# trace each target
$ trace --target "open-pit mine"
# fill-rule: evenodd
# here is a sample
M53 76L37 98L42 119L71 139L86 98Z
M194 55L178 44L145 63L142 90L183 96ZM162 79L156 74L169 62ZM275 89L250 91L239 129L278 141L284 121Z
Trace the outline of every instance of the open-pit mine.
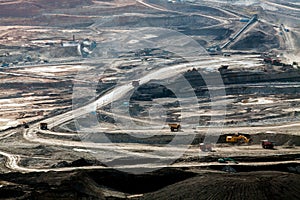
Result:
M0 194L0 199L204 199L300 199L300 21L300 3L296 0L206 0L51 0L0 0Z

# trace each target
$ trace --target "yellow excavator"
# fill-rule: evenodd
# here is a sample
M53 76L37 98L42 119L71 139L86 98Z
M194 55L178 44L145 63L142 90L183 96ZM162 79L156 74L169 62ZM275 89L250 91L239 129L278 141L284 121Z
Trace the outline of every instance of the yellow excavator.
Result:
M228 136L226 138L226 142L229 143L234 143L238 144L247 143L247 144L251 143L252 139L251 141L251 138L247 138L246 136L239 134L238 135Z

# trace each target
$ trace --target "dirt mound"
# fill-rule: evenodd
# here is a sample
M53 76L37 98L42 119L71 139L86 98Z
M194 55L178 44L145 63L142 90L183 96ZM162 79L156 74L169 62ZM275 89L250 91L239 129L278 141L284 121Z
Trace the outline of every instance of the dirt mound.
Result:
M0 183L10 183L0 188L0 197L19 199L67 199L104 199L103 190L104 189L111 191L118 191L125 194L140 194L155 191L164 187L184 180L195 176L196 173L175 169L163 169L150 173L137 175L125 173L117 170L106 169L104 170L92 170L68 172L29 173L28 174L16 173L0 174Z
M245 38L242 39L234 44L231 48L235 50L241 50L256 49L261 51L265 51L271 47L272 48L278 48L279 46L279 41L277 37L275 36L267 35L264 33L260 31L256 31L258 32L251 32L246 35Z
M4 174L0 175L0 180L10 180L14 184L4 185L0 188L0 198L11 199L35 199L39 200L56 199L105 199L101 190L93 180L83 172L79 172L61 173L49 172L51 173L34 173L26 174L16 173Z
M17 198L24 195L25 193L22 188L23 187L12 185L2 185L2 186L0 190L0 199L15 198Z
M93 178L93 179L97 184L102 185L109 188L129 194L140 194L155 191L164 187L184 180L195 176L197 174L195 173L177 169L172 169L166 168L160 170L149 173L143 174L130 174L115 170L98 170L89 172L88 175Z
M297 199L300 194L300 174L275 171L262 171L242 172L236 165L232 169L240 173L209 172L191 168L187 170L171 168L166 168L156 171L144 174L131 174L111 169L92 170L65 172L27 173L14 173L0 174L0 182L2 186L0 189L0 198L23 199L101 199L126 199L126 196L143 194L142 199L259 199ZM290 171L298 170L299 165L290 165ZM217 165L216 167L224 168L224 166Z
M152 193L146 194L143 199L216 199L254 199L258 200L262 199L298 199L300 192L300 175L276 172L255 172L250 173L230 174L208 174L191 178L186 180L166 187L156 192Z

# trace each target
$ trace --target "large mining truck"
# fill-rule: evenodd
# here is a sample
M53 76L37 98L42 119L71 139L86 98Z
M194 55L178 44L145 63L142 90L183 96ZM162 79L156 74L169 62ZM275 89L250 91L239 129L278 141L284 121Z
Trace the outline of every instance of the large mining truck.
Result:
M200 150L203 152L212 152L213 151L212 148L212 144L202 143L200 143Z
M43 130L48 130L48 124L46 123L40 123L40 129Z
M178 123L170 123L167 125L169 125L171 132L179 131L181 127L182 126Z
M262 147L265 149L274 149L274 142L271 142L267 140L262 140Z

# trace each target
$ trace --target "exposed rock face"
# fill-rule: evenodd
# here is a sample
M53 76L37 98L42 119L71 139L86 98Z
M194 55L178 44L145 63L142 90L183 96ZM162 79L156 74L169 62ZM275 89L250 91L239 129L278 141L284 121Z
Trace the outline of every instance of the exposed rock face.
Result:
M232 84L254 83L265 82L293 82L300 81L300 70L295 69L291 69L279 71L270 71L248 70L238 70L224 69L220 68L219 71L225 85ZM198 71L194 70L193 70L186 72L184 75L186 79L190 82L193 87L201 86L205 85L205 82L203 78ZM206 74L208 78L215 78L214 74L217 74L217 72L213 73L203 73L205 76Z
M296 69L292 69L277 71L272 71L244 70L240 70L220 69L220 74L221 75L217 76L218 72L204 73L206 79L204 79L198 71L194 70L186 72L184 76L189 82L194 89L197 96L208 95L208 91L205 80L211 79L211 83L216 78L221 77L225 86L226 86L225 90L227 95L236 94L249 94L257 92L268 94L270 93L277 94L283 94L281 93L291 94L299 92L299 88L291 86L292 87L278 88L272 88L267 85L264 87L252 87L238 84L262 83L275 82L300 82L300 70ZM283 67L284 70L287 67Z

